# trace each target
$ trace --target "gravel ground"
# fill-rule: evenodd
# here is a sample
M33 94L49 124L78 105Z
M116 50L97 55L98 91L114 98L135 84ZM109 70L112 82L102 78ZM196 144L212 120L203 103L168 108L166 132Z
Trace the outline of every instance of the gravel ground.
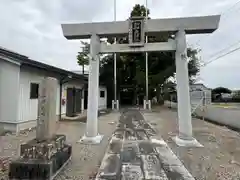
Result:
M172 141L171 137L175 136L178 132L177 119L177 112L170 110L167 108L158 108L154 109L152 113L144 113L145 120L152 124L156 128L158 135L162 137L168 144L172 150L179 158L183 163L190 173L194 176L196 180L240 180L240 137L239 133L231 130L225 127L216 125L199 119L193 118L193 129L194 137L205 147L201 148L193 148L179 147Z
M164 108L157 108L151 113L144 112L145 120L149 122L157 131L159 138L163 138L183 163L190 173L198 180L240 180L240 134L225 127L219 126L197 119L193 118L193 128L194 136L200 143L204 145L204 148L191 148L177 147L174 142L172 142L171 137L177 135L177 112ZM85 124L74 122L62 122L58 124L58 133L66 134L68 143L72 144L73 148L72 160L55 179L58 180L69 179L73 180L90 179L90 175L96 173L104 154L109 138L117 125L110 122L117 122L119 115L120 114L114 113L99 118L99 130L100 134L104 134L104 139L100 145L85 145L76 143L84 133L85 128ZM3 168L1 163L6 159L6 165L9 161L9 157L12 160L18 157L20 144L34 138L35 134L35 130L30 130L17 135L8 134L4 136L0 136L0 169L6 169L3 171L0 170L0 180L7 180L7 169L5 166Z
M117 122L119 117L119 113L112 113L107 115L99 117L99 133L104 135L102 142L98 145L87 145L76 143L84 133L85 129L85 124L77 122L64 122L58 123L57 134L65 134L67 137L67 142L72 145L73 149L72 159L69 163L63 170L55 179L58 180L63 180L67 179L76 180L84 180L91 179L91 175L96 173L105 152L110 137L115 128L115 124L110 122ZM8 159L13 160L19 157L19 150L20 144L34 138L35 134L35 130L31 130L23 132L18 135L8 134L4 136L0 136L0 180L7 180L7 168L1 168L1 164L2 160Z

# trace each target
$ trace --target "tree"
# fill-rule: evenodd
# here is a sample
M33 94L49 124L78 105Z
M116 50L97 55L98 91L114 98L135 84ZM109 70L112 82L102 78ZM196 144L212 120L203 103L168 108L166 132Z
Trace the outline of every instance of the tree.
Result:
M212 90L212 100L214 101L218 100L222 100L222 94L231 94L232 91L230 89L223 87L218 87Z
M134 97L131 97L135 100L137 96L144 96L145 94L146 81L145 74L146 70L145 65L145 53L125 53L123 54L117 54L117 82L118 96L120 93L122 87L132 89L134 89ZM154 96L159 97L161 90L162 85L171 77L175 77L175 73L176 69L175 64L175 54L172 52L148 52L148 63L149 91L149 99ZM107 55L102 59L100 67L100 79L105 82L108 89L108 97L109 103L110 105L113 98L113 55ZM189 48L187 50L189 73L189 78L190 82L193 82L199 71L199 60L197 55L200 50ZM166 42L168 39L173 37L175 35L172 33L162 33L162 35L157 37L152 36L148 38L148 42ZM149 15L149 10L146 11L145 7L138 4L134 6L130 16L145 16L147 11ZM119 44L128 43L128 37L117 38L117 43ZM108 38L108 43L113 43L113 38Z
M224 87L218 87L212 90L213 95L214 94L222 94L223 93L230 94L233 92L229 89Z
M89 57L88 55L90 46L89 43L88 43L81 41L82 46L83 44L82 52L78 52L77 59L78 64L81 66L82 66L82 73L84 76L84 69L85 65L88 65L89 63Z
M197 56L200 50L199 49L195 49L189 48L187 50L187 56L189 60L188 64L189 74L189 80L190 84L194 83L196 79L196 77L198 74L200 70L200 61L198 57Z
M133 8L133 10L132 10L130 15L131 17L138 16L146 17L146 11L148 16L149 14L149 9L145 10L147 9L143 6L145 5L136 4Z

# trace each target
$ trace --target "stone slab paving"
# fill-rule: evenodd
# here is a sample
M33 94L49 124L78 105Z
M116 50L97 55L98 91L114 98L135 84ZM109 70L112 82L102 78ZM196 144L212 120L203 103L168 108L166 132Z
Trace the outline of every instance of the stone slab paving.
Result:
M57 133L61 134L65 134L67 137L67 142L71 144L73 148L73 152L71 161L55 179L56 180L86 180L94 178L99 167L101 161L104 155L105 150L108 144L110 138L115 128L116 122L119 117L119 113L112 113L107 115L99 117L99 133L104 135L103 140L100 145L87 145L76 143L84 133L85 129L85 124L77 122L62 122L58 123ZM4 136L0 136L0 159L7 158L14 159L19 157L19 152L20 144L29 140L35 137L35 130L31 129L23 132L18 135L8 134ZM2 169L0 164L0 180L8 180L7 173L8 173L7 169Z
M172 137L177 135L178 131L177 120L177 112L163 107L158 107L153 109L153 112L149 113L144 112L144 117L146 121L152 125L157 131L156 135L158 138L162 137L168 145L177 156L183 163L186 168L193 176L197 180L240 180L240 136L238 132L229 129L225 127L216 125L199 119L193 118L192 122L193 124L193 129L194 137L205 147L201 148L193 148L179 147L172 141Z
M178 158L171 150L162 138L155 139L157 134L154 128L148 123L145 120L141 113L136 109L126 109L122 110L120 118L107 149L96 178L98 180L141 180L139 179L148 180L192 180L194 179L181 162Z

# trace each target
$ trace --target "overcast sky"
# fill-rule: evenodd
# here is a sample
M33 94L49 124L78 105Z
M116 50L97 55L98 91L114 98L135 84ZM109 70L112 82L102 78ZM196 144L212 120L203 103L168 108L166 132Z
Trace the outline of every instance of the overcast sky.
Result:
M76 60L76 55L80 48L80 41L69 41L64 38L62 33L60 24L70 22L82 22L105 21L109 21L113 20L113 0L0 0L0 21L1 25L0 32L0 46L1 46L28 56L32 59L70 70L79 70ZM223 13L219 29L213 35L199 35L188 37L188 44L201 48L202 50L201 56L203 61L207 62L219 56L219 51L239 41L240 41L240 32L239 34L240 23L239 19L240 13L240 3L236 4L237 0L148 0L148 6L151 18L179 17L184 16L210 15ZM240 51L236 52L217 60L201 69L200 79L209 87L223 86L231 88L240 88L240 59L239 61ZM133 6L137 3L144 4L146 0L117 0L117 20L126 20ZM223 54L239 46L239 44L221 53ZM209 58L217 53L212 59ZM233 7L234 3L237 6Z

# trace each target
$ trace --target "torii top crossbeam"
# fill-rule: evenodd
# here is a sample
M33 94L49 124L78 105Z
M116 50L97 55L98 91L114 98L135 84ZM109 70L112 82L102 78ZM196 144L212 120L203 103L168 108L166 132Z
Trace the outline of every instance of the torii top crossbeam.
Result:
M220 15L213 15L211 16L187 17L181 18L177 18L155 19L149 19L146 24L145 31L148 36L155 35L157 33L168 32L177 32L180 28L185 30L186 34L197 34L212 33L218 28L220 19ZM92 23L70 24L62 24L63 34L68 39L83 39L90 38L92 34L97 34L101 38L117 36L127 35L129 30L129 21L118 21L116 22L102 22Z

